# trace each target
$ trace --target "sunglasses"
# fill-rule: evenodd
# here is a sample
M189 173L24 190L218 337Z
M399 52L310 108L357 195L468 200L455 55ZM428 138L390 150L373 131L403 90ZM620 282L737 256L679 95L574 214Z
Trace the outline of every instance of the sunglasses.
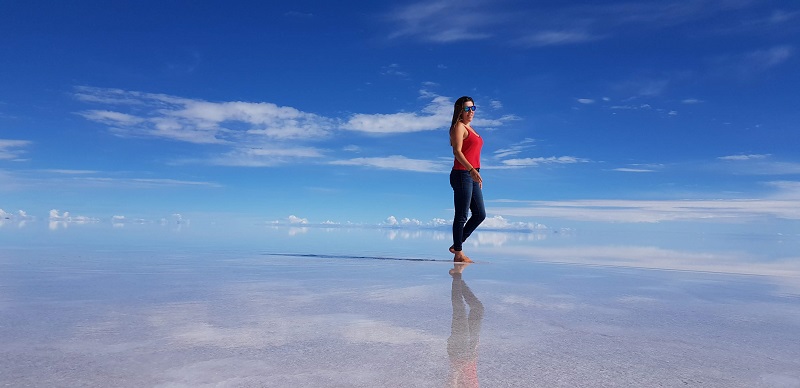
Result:
M475 106L466 106L463 108L464 112L465 112L474 111L472 112L476 111L477 107Z

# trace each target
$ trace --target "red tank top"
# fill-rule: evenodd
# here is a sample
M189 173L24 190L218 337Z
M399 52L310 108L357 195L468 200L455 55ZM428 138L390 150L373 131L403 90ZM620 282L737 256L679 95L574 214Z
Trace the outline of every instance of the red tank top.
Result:
M468 136L462 141L462 152L470 164L475 168L480 168L480 154L483 143L483 139L468 129L467 130ZM453 168L455 170L469 170L456 159Z

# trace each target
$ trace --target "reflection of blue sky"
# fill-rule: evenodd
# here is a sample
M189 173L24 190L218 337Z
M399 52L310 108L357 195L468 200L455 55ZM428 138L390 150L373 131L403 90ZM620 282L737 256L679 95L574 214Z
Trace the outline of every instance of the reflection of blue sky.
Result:
M82 247L7 249L0 256L0 331L3 381L12 385L88 385L117 384L131 386L443 386L448 373L446 340L450 333L450 263L262 255L251 250L207 252L203 249L166 247L105 249L101 244ZM693 272L656 271L633 268L544 263L546 256L527 261L494 254L465 269L464 278L485 307L478 368L482 385L596 386L601 383L643 386L794 386L800 383L800 350L795 346L800 326L799 292L781 292L779 276L760 277ZM290 238L286 229L269 238L269 242L299 238L298 247L308 242L306 237L334 241L352 233L358 241L374 237L389 250L397 242L421 249L426 245L416 240L391 240L385 231L321 231L310 227L307 233ZM554 254L570 245L544 240L527 241L511 238L499 246L489 245L487 250L519 245L551 245Z

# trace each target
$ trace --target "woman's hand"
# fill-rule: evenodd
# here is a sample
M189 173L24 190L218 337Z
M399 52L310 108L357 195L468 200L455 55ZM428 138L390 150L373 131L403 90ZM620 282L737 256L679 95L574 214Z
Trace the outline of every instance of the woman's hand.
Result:
M474 168L470 170L470 175L473 180L479 183L479 186L482 190L482 179L477 169Z

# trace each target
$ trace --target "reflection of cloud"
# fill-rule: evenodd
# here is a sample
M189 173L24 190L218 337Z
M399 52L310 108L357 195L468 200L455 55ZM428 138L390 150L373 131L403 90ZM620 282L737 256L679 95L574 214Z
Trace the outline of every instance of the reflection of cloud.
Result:
M392 288L376 290L365 293L364 295L368 300L376 302L394 304L405 304L412 305L419 302L421 300L429 300L439 292L436 287L428 286L410 286L412 287Z
M500 215L522 217L544 217L561 218L582 221L648 223L667 221L694 221L701 220L734 221L756 217L772 217L788 219L800 219L800 208L795 200L766 200L735 199L731 200L604 200L548 201L502 201L502 203L515 204L520 206L492 207L490 212Z
M0 228L7 224L11 225L16 223L18 228L22 228L26 225L27 221L34 219L30 216L23 210L18 210L17 213L9 213L0 208Z
M514 247L495 247L494 254L506 254L538 261L592 265L601 265L653 269L757 275L800 278L800 257L767 262L761 262L743 254L731 254L681 251L643 246L596 246L555 248L536 246Z
M124 227L128 221L125 216L115 215L116 216L112 216L111 220L113 228L124 228Z
M575 303L571 302L545 302L528 296L514 295L509 294L501 297L499 303L502 305L515 305L522 306L526 308L531 308L549 310L555 310L570 311L575 309L576 307Z
M304 227L290 227L288 231L288 235L290 236L294 236L307 233L309 229L310 228Z
M386 322L369 319L361 319L350 322L344 329L344 337L354 343L382 343L398 345L407 345L428 342L437 342L441 341L438 337L428 334L421 330L417 329L399 327L390 323Z
M100 222L100 219L83 216L72 216L69 212L65 211L62 215L58 209L52 209L49 213L49 230L56 230L60 228L65 228L69 225L74 224L80 225Z

